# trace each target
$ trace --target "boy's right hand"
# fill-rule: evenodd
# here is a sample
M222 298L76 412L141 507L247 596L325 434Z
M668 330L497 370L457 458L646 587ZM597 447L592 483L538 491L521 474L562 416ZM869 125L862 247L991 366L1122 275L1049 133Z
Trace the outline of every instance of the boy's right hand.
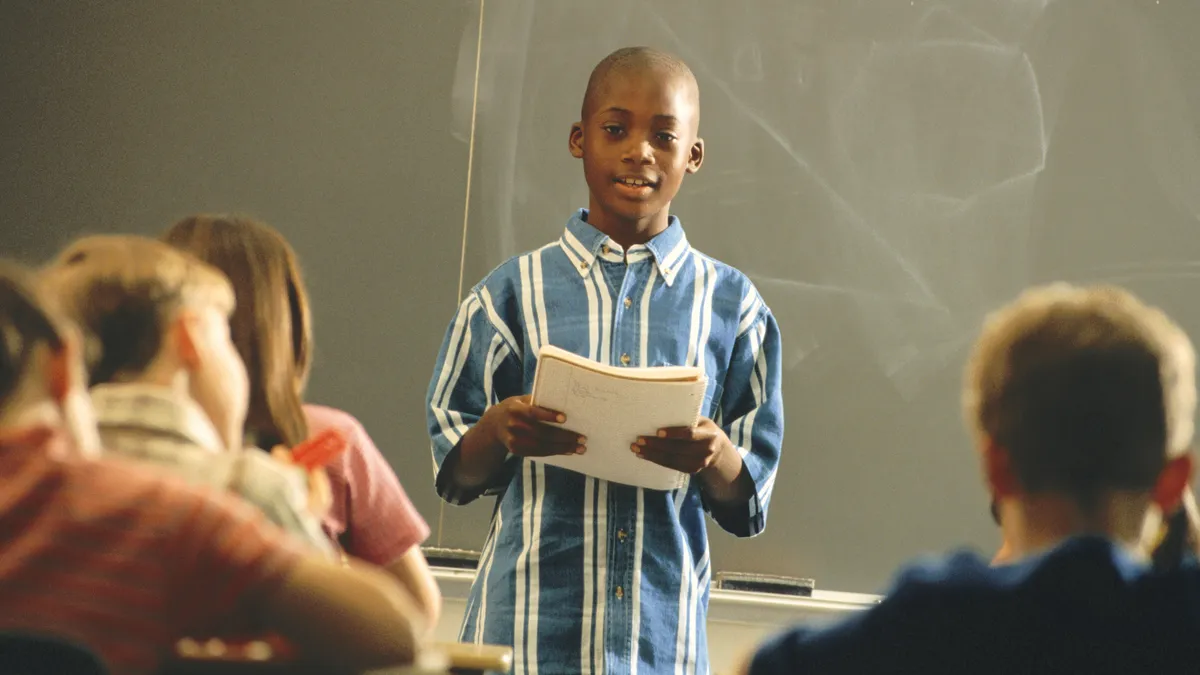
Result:
M566 417L562 413L532 405L530 395L509 397L488 409L477 424L487 430L488 436L498 447L502 447L515 456L526 457L541 457L559 455L584 454L587 439L578 434L549 424L566 422Z

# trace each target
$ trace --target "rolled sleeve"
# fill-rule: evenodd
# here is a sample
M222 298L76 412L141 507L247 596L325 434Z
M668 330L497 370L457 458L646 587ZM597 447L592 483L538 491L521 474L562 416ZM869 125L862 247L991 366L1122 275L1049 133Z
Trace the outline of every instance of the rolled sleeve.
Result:
M754 485L754 492L746 502L731 504L716 504L706 498L705 504L715 521L728 532L738 537L753 537L764 531L780 457L784 427L784 417L781 387L781 338L777 323L769 310L760 300L752 305L758 307L756 313L742 321L746 328L737 338L727 374L720 408L722 427L742 457L744 465Z
M368 562L381 566L388 566L425 541L431 532L429 526L412 503L393 469L360 422L348 413L323 406L305 405L305 412L309 425L310 436L314 437L328 429L335 429L347 443L347 449L326 466L333 495L333 506L325 522L326 531L341 543L347 552Z
M497 318L486 289L475 290L461 305L445 336L427 394L427 419L432 445L437 493L448 503L459 505L468 503L483 495L501 493L511 479L514 459L510 457L502 470L490 483L467 489L454 479L461 439L479 420L487 408L503 399L520 393L520 363L514 337Z

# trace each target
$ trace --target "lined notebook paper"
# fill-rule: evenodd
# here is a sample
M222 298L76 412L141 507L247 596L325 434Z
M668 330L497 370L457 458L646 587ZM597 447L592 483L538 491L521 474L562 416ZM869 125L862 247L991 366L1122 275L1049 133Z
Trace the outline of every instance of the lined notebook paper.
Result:
M539 458L535 460L609 481L656 490L672 490L684 486L686 474L643 460L630 450L639 436L653 436L660 428L690 426L698 424L708 379L697 367L654 367L628 368L607 366L552 346L540 349L532 396L533 404L561 412L568 418L561 426L588 438L586 454Z

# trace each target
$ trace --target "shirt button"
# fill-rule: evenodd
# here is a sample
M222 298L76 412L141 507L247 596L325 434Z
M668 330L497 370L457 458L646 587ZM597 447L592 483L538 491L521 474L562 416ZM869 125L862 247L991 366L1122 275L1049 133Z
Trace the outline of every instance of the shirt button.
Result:
M620 358L621 363L624 365L629 365L631 362L631 357L627 353L623 353Z
M580 262L579 266L581 270L587 270L589 265L585 262Z
M622 599L624 595L623 587L619 586L616 589L615 594L618 599Z
M627 297L623 299L623 304L625 308L630 308L632 304L632 302L631 298Z
M608 254L611 252L611 248L606 244L605 243L602 247L602 251L604 254Z
M625 530L624 531L623 529L618 531L617 535L619 540L623 541L627 538L627 534Z

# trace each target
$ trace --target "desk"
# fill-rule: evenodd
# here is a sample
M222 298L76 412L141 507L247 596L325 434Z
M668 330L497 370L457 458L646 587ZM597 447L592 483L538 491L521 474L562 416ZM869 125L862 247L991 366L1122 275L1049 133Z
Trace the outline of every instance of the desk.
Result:
M298 664L291 650L278 637L229 643L216 639L202 641L181 640L175 657L159 671L160 675L336 675L326 669ZM507 647L453 643L434 643L420 656L416 664L370 670L365 675L471 675L487 673L509 673L512 665L512 650Z

